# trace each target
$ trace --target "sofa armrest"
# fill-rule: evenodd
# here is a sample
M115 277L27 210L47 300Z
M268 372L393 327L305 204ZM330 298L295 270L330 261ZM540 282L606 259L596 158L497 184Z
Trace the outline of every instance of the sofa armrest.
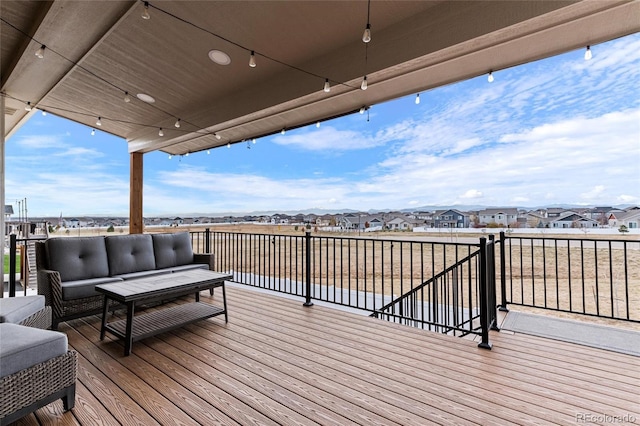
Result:
M37 272L37 282L38 294L45 296L45 306L52 306L53 311L53 315L58 317L63 315L62 310L62 291L61 278L59 272L57 271L45 269L39 269Z
M202 254L194 253L194 263L199 264L207 264L209 268L209 270L215 270L214 259L214 254Z

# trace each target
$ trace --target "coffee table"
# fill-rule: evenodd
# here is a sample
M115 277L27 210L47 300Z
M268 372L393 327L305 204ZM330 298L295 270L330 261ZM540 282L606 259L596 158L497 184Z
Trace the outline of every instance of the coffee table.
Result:
M109 284L96 285L96 291L104 294L102 321L100 339L103 340L107 331L125 340L124 356L130 355L133 342L167 331L174 329L199 320L223 314L228 322L225 286L224 281L232 279L232 275L201 269L194 269L186 271L156 275ZM134 316L136 303L150 303L195 293L195 302L160 308L152 312ZM211 290L221 286L223 295L223 309L209 304L200 302L200 290ZM125 305L127 309L126 319L107 323L108 305L108 300L114 300Z

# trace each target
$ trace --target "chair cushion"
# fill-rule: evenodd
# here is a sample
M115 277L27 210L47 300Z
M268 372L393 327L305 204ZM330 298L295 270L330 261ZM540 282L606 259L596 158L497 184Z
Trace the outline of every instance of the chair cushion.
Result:
M41 295L32 295L32 296L0 298L0 323L11 323L18 324L28 317L36 313L45 307L45 298Z
M176 266L189 264L193 263L193 254L190 237L188 232L165 234L152 234L153 243L155 255L156 269L172 268Z
M170 268L172 272L176 272L188 270L199 269L209 270L209 268L207 264L186 264L188 265L183 265L177 266Z
M66 301L96 296L101 294L95 291L95 286L99 284L108 284L122 281L121 278L104 276L104 277L73 281L62 282L62 299Z
M0 377L4 377L66 353L68 345L67 337L64 333L23 326L9 323L0 323L0 341L3 343L0 346Z
M130 235L106 236L105 241L108 257L109 270L111 276L115 276L143 271L154 270L156 267L154 255L154 245L150 234L133 234Z
M46 241L46 247L49 259L49 268L59 272L62 281L74 281L94 278L105 277L109 275L109 267L105 242L104 237L75 237L73 238L51 238Z

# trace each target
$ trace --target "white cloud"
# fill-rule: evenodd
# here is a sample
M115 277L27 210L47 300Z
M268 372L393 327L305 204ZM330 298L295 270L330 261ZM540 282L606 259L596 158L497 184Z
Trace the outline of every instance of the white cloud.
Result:
M274 143L281 145L294 146L305 150L330 152L357 150L367 149L382 145L386 142L384 139L371 137L366 135L361 132L350 130L339 130L330 126L324 126L319 129L307 130L301 130L295 133L277 136L273 139Z
M484 197L482 192L475 189L470 189L460 196L460 198L465 199L475 199Z

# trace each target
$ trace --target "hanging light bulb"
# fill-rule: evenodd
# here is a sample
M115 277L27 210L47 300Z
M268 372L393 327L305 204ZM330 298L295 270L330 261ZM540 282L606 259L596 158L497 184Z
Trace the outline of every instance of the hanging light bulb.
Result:
M230 149L231 147L230 141L227 145L227 148Z
M371 27L369 23L367 23L366 27L363 33L362 40L365 43L369 43L371 40Z
M219 134L215 133L214 134L216 138L216 139L220 140L221 138L221 136Z
M328 77L325 81L324 86L324 92L329 93L330 91L330 83Z
M320 122L319 120L316 124L316 127L319 128L320 126Z
M366 110L364 106L363 105L359 111L360 114L364 114L365 110Z
M172 160L170 159L172 159L172 155L170 154L169 153L168 159Z
M250 56L249 65L250 67L255 68L257 64L256 65L255 52L253 51L252 50Z
M95 129L92 129L91 134L91 136L94 136L95 134Z
M589 45L588 45L585 52L584 57L585 60L589 60L592 59L592 53Z
M284 127L281 131L281 135L285 135L286 132Z
M141 15L142 18L146 20L149 20L150 18L149 9L148 11L149 5L149 3L145 1L144 4L144 9Z
M207 150L207 155L210 155L210 150Z
M366 90L368 86L367 80L367 76L365 75L361 84L361 90Z
M101 117L98 117L97 122L96 120L96 125L99 126L103 125L102 124L101 119Z
M494 77L492 73L492 71L490 71L488 77L488 82L490 83L494 81Z
M41 47L35 52L35 56L39 58L39 59L43 59L44 57L44 52L46 47L45 45L41 45Z
M164 133L162 128L159 128L159 130L158 134L160 137L164 136Z
M189 152L188 152L184 155L188 157L189 156Z
M252 141L253 144L257 144L255 143L257 142L255 138L253 138Z
M25 108L26 111L30 111L32 110L31 103L29 102L27 102Z
M416 105L420 104L420 94L419 92L416 96L415 103Z
M182 121L178 118L174 125L176 128L180 128L181 124L180 121Z
M42 110L42 115L45 116L47 115L47 111L46 110Z
M125 91L124 102L126 103L130 103L131 99L128 93L128 92Z

